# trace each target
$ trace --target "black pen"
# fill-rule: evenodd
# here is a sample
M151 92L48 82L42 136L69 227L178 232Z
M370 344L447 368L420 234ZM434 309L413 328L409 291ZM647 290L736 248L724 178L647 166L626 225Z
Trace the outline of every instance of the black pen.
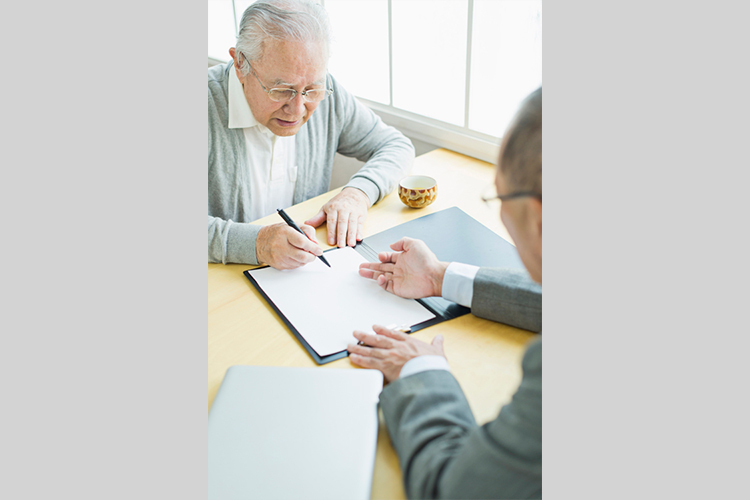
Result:
M309 238L306 233L304 233L288 215L281 209L277 209L278 213L286 223L304 236ZM321 255L317 257L330 268L331 267L327 260Z

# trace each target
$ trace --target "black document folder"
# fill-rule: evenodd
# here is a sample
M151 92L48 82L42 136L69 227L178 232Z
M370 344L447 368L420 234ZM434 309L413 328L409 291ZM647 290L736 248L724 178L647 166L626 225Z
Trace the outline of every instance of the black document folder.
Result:
M371 262L379 262L377 254L381 252L392 252L390 245L404 237L423 240L441 262L459 262L480 267L508 268L526 270L515 247L507 241L457 207L452 207L413 220L367 238L354 248ZM438 297L416 299L436 315L435 319L411 327L412 332L448 319L455 318L470 312L469 308L459 305Z
M356 251L370 262L378 262L378 252L392 252L390 245L405 236L424 241L441 262L460 262L482 267L525 269L514 246L457 207L452 207L410 221L366 238L355 247ZM411 326L411 332L469 313L469 308L447 301L438 296L416 300L436 316L433 319ZM320 365L347 356L349 352L343 351L324 356L320 356L266 294L254 279L250 270L243 273L268 302L315 361Z

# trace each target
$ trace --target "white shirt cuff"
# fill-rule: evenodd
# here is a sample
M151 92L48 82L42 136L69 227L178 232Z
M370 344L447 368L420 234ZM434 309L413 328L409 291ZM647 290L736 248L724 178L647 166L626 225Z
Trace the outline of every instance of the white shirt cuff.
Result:
M447 268L443 279L442 288L442 298L469 308L470 309L473 297L473 281L480 267L456 262L451 262Z
M402 378L425 371L432 370L443 370L450 371L450 370L446 357L435 355L421 355L410 360L404 364L398 378Z

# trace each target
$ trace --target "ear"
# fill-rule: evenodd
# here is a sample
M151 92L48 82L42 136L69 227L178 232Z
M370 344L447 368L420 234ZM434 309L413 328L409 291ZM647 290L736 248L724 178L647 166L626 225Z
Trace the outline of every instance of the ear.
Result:
M535 198L530 198L529 208L534 232L536 237L541 241L542 239L542 201Z
M240 71L239 67L238 54L239 54L236 50L234 46L229 49L229 53L232 58L234 62L234 68L238 78L240 82L244 84L244 76Z

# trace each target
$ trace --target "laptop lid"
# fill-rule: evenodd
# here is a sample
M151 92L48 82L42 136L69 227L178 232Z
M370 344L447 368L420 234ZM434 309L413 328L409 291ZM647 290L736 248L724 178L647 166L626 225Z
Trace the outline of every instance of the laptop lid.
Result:
M366 499L370 497L378 428L377 404L383 383L382 374L378 370L242 366L229 367L213 403L208 420L208 498L225 500L240 499Z

